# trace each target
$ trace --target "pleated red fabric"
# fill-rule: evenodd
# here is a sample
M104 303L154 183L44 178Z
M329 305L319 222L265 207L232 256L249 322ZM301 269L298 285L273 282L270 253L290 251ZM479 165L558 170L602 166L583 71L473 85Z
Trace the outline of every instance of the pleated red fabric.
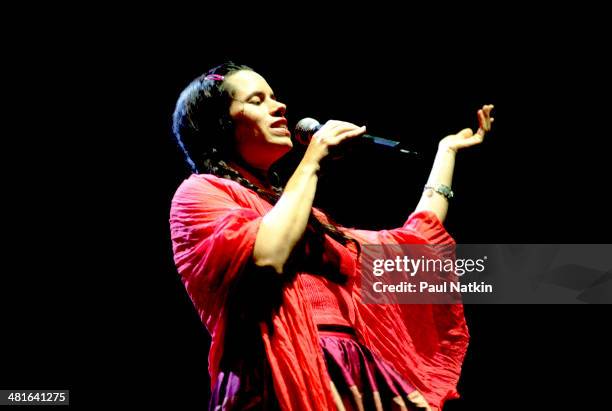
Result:
M209 371L213 388L224 371L220 369L224 351L227 347L228 299L250 261L257 232L261 218L273 207L255 193L235 182L210 175L191 175L177 190L171 204L170 225L175 264L188 293L201 319L211 336ZM441 409L446 400L459 397L456 388L469 338L462 305L363 304L360 286L361 271L356 251L325 236L325 258L349 279L343 287L341 299L349 295L352 303L350 321L361 343L376 356L384 361L423 394L433 409ZM312 307L307 298L302 275L297 275L282 286L280 302L269 320L257 324L271 373L275 395L282 410L335 410L328 371L320 344ZM362 244L444 244L454 246L454 241L433 213L424 211L411 214L403 226L392 230L372 231L342 228Z

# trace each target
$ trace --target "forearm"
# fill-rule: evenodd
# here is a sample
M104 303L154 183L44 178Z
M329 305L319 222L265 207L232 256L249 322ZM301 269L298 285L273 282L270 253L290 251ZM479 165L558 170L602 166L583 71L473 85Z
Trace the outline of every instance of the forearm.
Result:
M318 179L317 172L319 168L318 163L305 159L300 164L289 180L280 199L276 204L262 219L255 242L253 258L256 265L273 267L277 273L282 273L285 264L296 245L302 237L307 226L316 191Z
M260 266L273 267L277 273L282 273L285 265L291 253L304 234L311 212L313 201L315 196L321 160L329 154L329 148L337 145L346 139L358 136L365 132L365 127L358 127L350 123L330 120L317 131L311 138L302 160L289 180L281 197L275 206L262 219L256 239L253 255L255 264Z
M426 185L435 187L441 184L451 187L455 163L456 151L445 147L439 147ZM415 210L416 211L422 211L426 210L434 212L440 221L444 222L448 209L448 200L447 198L431 189L425 189Z

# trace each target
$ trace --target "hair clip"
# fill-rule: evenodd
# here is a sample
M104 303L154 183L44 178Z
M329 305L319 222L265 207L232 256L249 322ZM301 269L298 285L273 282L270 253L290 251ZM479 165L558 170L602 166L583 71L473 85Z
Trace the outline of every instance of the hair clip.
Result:
M205 80L209 80L222 81L224 80L224 76L222 75L214 74L210 74L204 77Z

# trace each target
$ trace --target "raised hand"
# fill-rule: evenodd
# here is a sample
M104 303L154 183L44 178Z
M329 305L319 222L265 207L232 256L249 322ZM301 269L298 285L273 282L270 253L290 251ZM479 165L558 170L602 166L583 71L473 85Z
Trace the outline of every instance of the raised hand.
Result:
M473 133L472 129L468 128L462 130L456 134L445 137L439 142L439 148L451 150L455 152L461 149L482 143L487 132L490 132L494 118L490 116L491 112L494 107L493 105L485 105L480 109L478 110L477 115L479 123L479 127L476 133Z

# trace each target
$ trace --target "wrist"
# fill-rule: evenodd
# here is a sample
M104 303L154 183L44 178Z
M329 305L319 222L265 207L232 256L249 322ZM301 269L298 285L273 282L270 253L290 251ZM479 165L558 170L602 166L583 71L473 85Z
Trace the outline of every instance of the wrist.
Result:
M429 183L425 185L424 190L427 196L430 197L432 196L434 192L442 196L448 200L452 199L454 197L454 193L449 185L441 184Z
M452 147L443 141L439 143L438 148L438 153L445 154L456 155L457 151L457 149Z
M321 167L320 166L320 162L311 160L304 158L299 164L296 171L297 171L301 174L310 175L318 175L319 172Z

